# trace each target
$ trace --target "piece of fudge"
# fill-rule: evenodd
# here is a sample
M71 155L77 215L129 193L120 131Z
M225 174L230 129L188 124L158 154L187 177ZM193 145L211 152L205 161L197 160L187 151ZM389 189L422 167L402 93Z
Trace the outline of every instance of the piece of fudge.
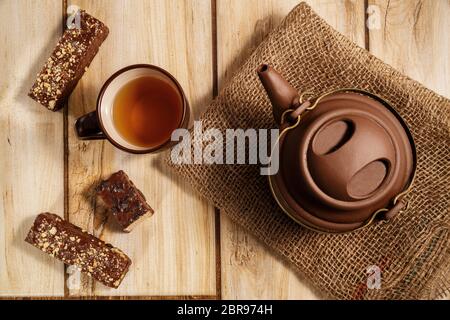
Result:
M41 213L36 218L25 240L27 242L33 245L51 256L56 258L69 265L73 265L96 280L109 287L117 288L120 284L127 272L131 263L130 258L120 250L88 233L84 231L80 228L52 213Z
M83 10L79 10L80 20L79 28L67 29L63 34L52 53L39 74L28 95L33 99L52 111L56 111L62 107L84 73L98 51L100 46L107 36L109 32L108 28L100 21L88 14Z
M106 207L116 219L124 231L130 232L137 223L143 220L144 217L150 217L154 212L152 208L148 205L144 196L140 190L136 188L134 184L124 172L121 170L111 175L107 180L101 182L99 186L96 189L97 194L101 199Z

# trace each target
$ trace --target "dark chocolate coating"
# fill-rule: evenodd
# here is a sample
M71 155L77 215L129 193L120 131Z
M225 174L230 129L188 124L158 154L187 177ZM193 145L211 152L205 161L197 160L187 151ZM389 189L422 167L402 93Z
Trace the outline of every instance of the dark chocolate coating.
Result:
M55 48L39 74L28 95L33 99L41 104L50 110L55 111L61 109L71 93L97 53L101 44L106 38L109 32L108 28L100 21L85 12L86 11L80 10L80 28L66 29L59 40Z
M84 231L80 228L54 214L48 213L41 213L36 218L25 240L39 249L69 265L75 265L90 276L107 286L117 288L120 284L128 270L131 263L130 258L120 250L88 233Z
M129 227L139 219L146 215L152 215L154 210L146 203L146 199L142 193L122 170L121 170L111 175L111 177L101 183L96 190L98 195L102 200L121 226L126 231L130 231Z

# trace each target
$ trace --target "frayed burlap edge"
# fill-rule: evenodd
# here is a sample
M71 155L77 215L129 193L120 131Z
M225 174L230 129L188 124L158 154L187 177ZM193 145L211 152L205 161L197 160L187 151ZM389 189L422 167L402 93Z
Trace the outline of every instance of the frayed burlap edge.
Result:
M448 188L442 185L450 185L449 164L446 155L450 154L449 140L450 132L450 105L449 101L388 66L334 30L315 14L308 5L301 2L263 42L224 88L202 117L206 124L232 128L239 127L272 127L270 105L257 79L254 71L260 62L272 63L294 86L302 89L313 88L319 91L356 84L363 89L379 93L399 107L398 111L409 125L418 147L418 182L408 198L414 208L388 224L371 226L363 231L345 236L316 235L302 229L281 214L273 205L273 200L256 197L261 192L268 197L267 186L254 176L254 170L248 168L195 165L175 165L167 158L169 165L189 181L199 193L212 202L233 220L241 225L295 265L297 271L325 295L336 298L353 299L415 299L438 298L450 291L450 243ZM365 250L376 256L381 250L393 255L392 261L387 261L383 290L368 291L364 286L362 270L355 271L356 266L367 265L370 257ZM241 202L239 196L246 199L253 196L265 205L261 207L257 202L251 207ZM250 186L240 194L233 191L233 183L238 188L245 186L245 181L255 184ZM336 252L346 247L350 248L341 259ZM390 250L386 251L383 241L395 243ZM214 178L221 186L209 185L207 180ZM266 223L273 223L275 230L268 231ZM251 116L242 116L242 112L257 111ZM363 256L362 261L353 256L358 253ZM315 258L314 254L322 255L322 259ZM443 146L429 144L443 142ZM308 77L315 72L316 78ZM401 246L402 241L409 244ZM375 247L370 241L377 242ZM346 256L349 261L342 261Z

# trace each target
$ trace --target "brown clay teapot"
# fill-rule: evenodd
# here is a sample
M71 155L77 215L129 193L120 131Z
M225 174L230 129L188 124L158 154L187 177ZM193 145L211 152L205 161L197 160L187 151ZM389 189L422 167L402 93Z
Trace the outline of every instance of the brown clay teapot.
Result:
M393 218L397 214L405 209L404 195L408 192L413 182L416 166L416 156L414 142L405 123L387 101L376 95L359 89L340 89L325 93L315 97L300 93L268 65L263 65L258 68L258 74L273 106L273 116L280 127L279 148L279 170L268 177L272 193L281 208L294 220L304 226L316 231L329 232L346 232L358 229L380 220Z

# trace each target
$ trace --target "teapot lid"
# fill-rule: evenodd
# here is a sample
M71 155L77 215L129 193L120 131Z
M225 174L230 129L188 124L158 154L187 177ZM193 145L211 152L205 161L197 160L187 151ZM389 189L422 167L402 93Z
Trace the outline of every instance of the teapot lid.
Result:
M332 92L317 99L314 109L301 116L301 121L293 128L280 136L279 146L280 166L278 172L269 178L273 194L280 205L293 219L315 230L330 232L342 232L354 230L365 225L375 217L376 213L390 207L394 198L408 188L414 175L416 159L414 143L407 127L401 118L384 99L361 90L346 89Z

